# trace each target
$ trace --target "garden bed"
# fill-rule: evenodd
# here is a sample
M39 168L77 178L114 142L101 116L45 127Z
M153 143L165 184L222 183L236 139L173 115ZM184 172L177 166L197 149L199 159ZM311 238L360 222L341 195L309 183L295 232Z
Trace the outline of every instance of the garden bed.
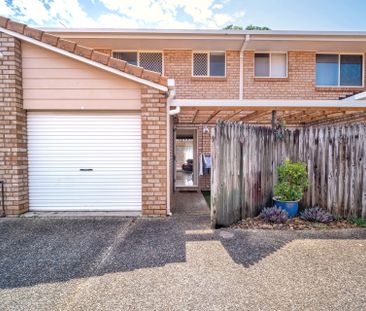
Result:
M355 220L336 220L326 224L324 223L312 222L304 220L298 217L296 217L289 219L284 223L273 223L267 222L262 219L258 217L253 218L247 218L240 221L232 225L231 228L240 229L256 229L279 230L319 230L340 229L344 229L362 227L366 228L366 222Z

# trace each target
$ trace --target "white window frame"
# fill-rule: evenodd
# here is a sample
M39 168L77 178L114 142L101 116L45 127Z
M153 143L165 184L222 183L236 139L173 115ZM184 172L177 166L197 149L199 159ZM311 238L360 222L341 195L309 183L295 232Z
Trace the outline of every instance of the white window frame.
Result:
M130 53L134 52L137 53L137 66L140 66L140 53L160 53L162 56L162 73L160 74L164 75L165 70L164 61L164 51L158 50L127 50L123 49L121 50L112 50L112 58L114 52L121 52Z
M226 51L192 51L192 65L191 67L192 71L191 73L192 77L211 78L226 78L227 70L226 59ZM223 53L224 55L224 65L225 69L224 74L223 76L211 76L210 73L210 59L211 53ZM194 75L194 54L207 54L207 75Z
M255 51L254 56L254 70L253 75L254 73L254 78L263 79L284 79L288 78L288 52L282 51L270 51L272 52L264 51ZM286 57L285 63L286 65L286 75L282 77L273 77L272 74L271 62L272 58L272 54L284 54ZM269 54L269 76L256 76L255 73L255 55L257 54Z
M361 53L349 53L329 52L317 52L316 55L337 55L338 57L338 84L336 85L320 85L316 84L316 88L317 87L332 88L364 88L365 76L364 78L365 72L365 60L364 53L360 52ZM341 55L354 55L361 56L362 58L362 72L361 76L362 80L362 84L358 86L354 86L340 85L340 81L341 63L340 64L341 59ZM316 71L316 66L315 68L315 77L316 77L317 72ZM315 66L317 64L315 59ZM315 83L316 83L316 79L315 79Z

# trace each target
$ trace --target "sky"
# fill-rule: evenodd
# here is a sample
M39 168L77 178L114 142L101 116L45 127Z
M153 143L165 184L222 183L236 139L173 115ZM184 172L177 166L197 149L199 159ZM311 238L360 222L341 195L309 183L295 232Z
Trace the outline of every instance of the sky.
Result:
M273 30L305 30L366 31L366 0L216 0L0 0L0 15L5 16L32 26L45 27L73 28L130 28L195 29L221 29L225 26L232 24L246 26L250 24L269 27Z

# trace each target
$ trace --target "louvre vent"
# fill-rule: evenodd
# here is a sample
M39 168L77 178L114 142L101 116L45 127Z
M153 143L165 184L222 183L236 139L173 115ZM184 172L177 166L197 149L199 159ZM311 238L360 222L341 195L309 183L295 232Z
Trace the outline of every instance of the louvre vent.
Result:
M207 76L208 74L208 54L206 53L194 53L193 56L193 75L196 76Z

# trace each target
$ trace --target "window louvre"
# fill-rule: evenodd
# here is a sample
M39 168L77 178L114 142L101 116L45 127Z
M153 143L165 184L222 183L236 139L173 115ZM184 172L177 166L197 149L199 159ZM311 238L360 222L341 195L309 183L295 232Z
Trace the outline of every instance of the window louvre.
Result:
M162 73L163 69L163 66L162 53L156 52L140 52L139 55L139 66L140 66L148 70L149 70Z
M193 56L193 75L196 76L208 76L208 54L206 53L194 53Z

